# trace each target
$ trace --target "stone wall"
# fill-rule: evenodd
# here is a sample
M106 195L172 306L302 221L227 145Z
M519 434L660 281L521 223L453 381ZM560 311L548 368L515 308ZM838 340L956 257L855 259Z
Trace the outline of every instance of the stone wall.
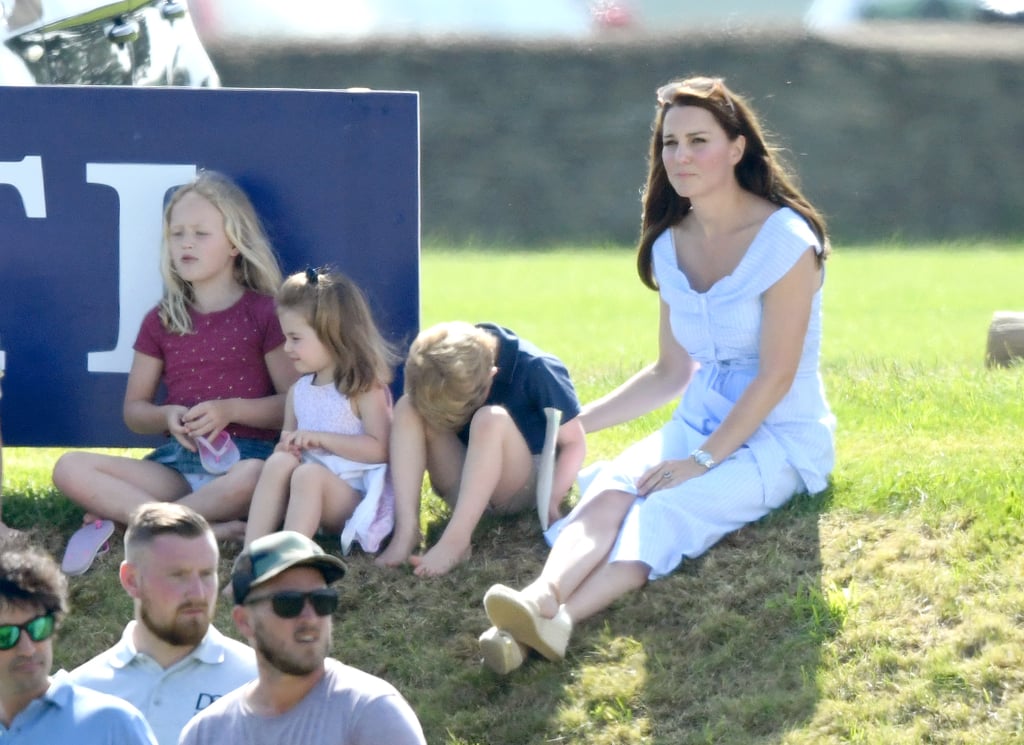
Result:
M827 214L836 243L886 239L923 240L1024 235L1024 29L949 26L890 28L835 38L776 32L606 40L570 45L384 43L330 46L215 46L210 50L226 87L366 88L420 91L423 236L459 243L543 245L565 242L631 242L635 239L656 86L682 74L718 74L749 98L799 174L807 194Z

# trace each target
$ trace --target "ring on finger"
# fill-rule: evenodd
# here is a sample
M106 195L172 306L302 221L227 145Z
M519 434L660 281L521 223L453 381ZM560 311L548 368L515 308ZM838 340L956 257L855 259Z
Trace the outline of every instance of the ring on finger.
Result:
M664 480L667 480L671 478L671 472L666 470L667 471L664 471L661 478Z

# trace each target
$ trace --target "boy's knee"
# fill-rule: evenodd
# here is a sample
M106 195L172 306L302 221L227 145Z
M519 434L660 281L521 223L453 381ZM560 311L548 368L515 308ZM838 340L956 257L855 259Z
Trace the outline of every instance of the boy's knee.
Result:
M503 406L493 405L480 407L471 418L469 434L470 441L477 437L483 436L488 437L493 436L496 432L505 430L509 427L515 428L515 423L508 411Z

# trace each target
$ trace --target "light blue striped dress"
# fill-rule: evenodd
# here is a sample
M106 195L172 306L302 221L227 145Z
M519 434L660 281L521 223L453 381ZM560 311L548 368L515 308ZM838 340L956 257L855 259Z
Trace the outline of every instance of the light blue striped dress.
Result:
M700 365L669 422L660 430L630 447L613 461L594 464L580 473L581 500L572 513L551 526L545 536L550 544L566 524L576 518L581 505L607 489L636 493L635 483L646 470L666 459L684 459L714 431L757 373L763 293L785 275L811 245L820 253L819 241L799 214L786 207L768 217L734 272L715 283L706 293L695 292L678 266L671 230L659 236L653 247L653 267L662 298L670 308L671 328L676 339ZM829 408L818 369L822 325L820 289L815 293L802 355L793 385L747 443L706 474L636 500L626 517L610 556L610 561L642 561L651 567L651 580L671 573L684 559L697 557L728 533L758 519L800 492L815 493L824 489L834 462L833 436L835 421Z

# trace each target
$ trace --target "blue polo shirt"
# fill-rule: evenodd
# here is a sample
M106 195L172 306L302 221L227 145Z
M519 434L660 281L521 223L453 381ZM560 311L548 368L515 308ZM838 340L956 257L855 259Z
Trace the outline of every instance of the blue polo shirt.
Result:
M122 699L69 683L66 673L58 673L52 677L48 690L15 716L9 729L0 724L0 742L10 742L19 745L54 745L58 743L87 743L91 745L158 745L155 736L140 712Z
M517 336L509 329L490 323L480 323L475 325L495 336L499 341L496 362L497 372L484 405L498 405L506 409L526 441L532 454L540 454L543 448L546 426L545 407L552 407L561 411L563 424L579 415L580 405L567 369L560 359L543 351L530 342ZM467 424L457 435L464 444L468 444L470 424Z

